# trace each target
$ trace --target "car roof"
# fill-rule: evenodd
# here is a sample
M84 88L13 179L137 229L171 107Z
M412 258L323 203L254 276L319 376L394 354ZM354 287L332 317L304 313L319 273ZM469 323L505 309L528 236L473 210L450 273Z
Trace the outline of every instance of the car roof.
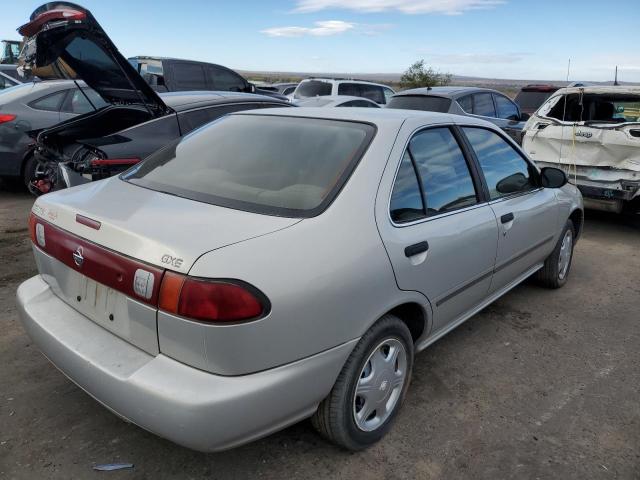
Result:
M608 94L616 93L621 94L633 94L640 95L640 86L586 86L584 87L573 87L563 88L556 91L554 96L556 95L578 93Z
M171 92L159 94L160 98L164 101L166 105L177 111L181 111L199 106L231 103L251 101L279 103L286 104L284 101L264 95L260 95L248 93L223 91L187 91L183 92Z
M423 125L449 123L459 123L477 125L496 129L495 125L487 121L473 117L444 113L413 110L386 108L373 109L353 107L331 108L299 107L297 108L272 108L234 113L233 115L239 115L244 114L304 117L322 119L350 121L373 124L377 126L390 125L400 126L406 121L414 121Z
M411 95L439 96L444 97L457 97L464 94L482 92L501 93L496 90L478 87L458 86L445 86L443 87L425 87L406 90L396 93L394 96Z
M328 95L322 96L309 97L302 99L296 101L295 104L303 106L311 106L315 103L319 103L322 107L333 103L341 103L351 101L361 101L363 100L375 104L375 102L369 99L363 97L342 95Z
M308 77L310 78L303 79L300 83L307 81L313 81L336 82L344 82L355 83L366 84L391 88L384 84L372 82L370 81L351 78L342 78L320 77Z

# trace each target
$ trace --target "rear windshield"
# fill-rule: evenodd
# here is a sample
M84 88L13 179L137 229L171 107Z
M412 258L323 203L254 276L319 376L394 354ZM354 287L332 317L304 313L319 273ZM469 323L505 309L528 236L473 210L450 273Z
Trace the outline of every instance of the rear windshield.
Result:
M399 95L391 98L386 108L389 108L430 111L444 113L448 112L451 104L451 99L437 96L413 95Z
M540 110L539 115L569 122L614 123L635 122L640 121L640 95L635 94L613 93L596 94L592 93L573 93L566 95L562 95L552 100Z
M522 91L517 94L514 100L520 107L522 111L533 112L537 110L553 92L531 91Z
M332 200L344 184L376 132L373 126L361 123L296 117L236 114L225 117L202 128L178 142L151 156L138 167L128 172L122 178L137 185L191 199L222 206L265 214L292 217L310 217L321 213Z
M321 81L306 81L299 84L294 94L294 98L298 99L318 96L322 96L331 95L332 89L332 84L327 82Z

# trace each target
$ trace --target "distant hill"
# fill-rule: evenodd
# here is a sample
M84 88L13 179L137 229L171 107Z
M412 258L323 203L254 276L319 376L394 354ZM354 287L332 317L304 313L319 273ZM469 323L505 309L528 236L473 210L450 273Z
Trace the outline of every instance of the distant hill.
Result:
M400 73L339 73L317 72L313 73L303 72L259 71L237 71L246 77L253 80L269 82L298 81L305 78L316 77L351 78L387 84L398 89L401 75ZM568 83L563 80L525 80L509 79L487 78L453 75L451 85L473 86L496 89L513 96L524 86L530 84L550 84L564 87ZM613 81L603 82L584 81L587 83L600 86L613 85ZM623 85L631 85L634 83L624 82L619 82ZM571 79L571 83L579 80Z

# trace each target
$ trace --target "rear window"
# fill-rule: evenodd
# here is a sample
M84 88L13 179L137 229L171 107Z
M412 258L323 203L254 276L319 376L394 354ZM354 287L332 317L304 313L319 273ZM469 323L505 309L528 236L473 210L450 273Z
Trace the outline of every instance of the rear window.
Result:
M237 114L228 116L205 127L151 156L137 168L129 171L123 179L146 188L216 205L264 214L292 217L310 217L321 213L341 189L374 136L375 128L368 124L353 122L294 117Z
M430 111L444 113L448 112L451 104L451 99L443 97L420 95L401 95L392 97L387 106L389 108Z
M313 81L304 81L300 83L296 90L294 94L294 98L298 99L318 96L322 96L331 95L332 89L332 84L327 82L321 81Z
M532 112L536 111L546 100L554 92L528 91L520 91L515 98L515 102L520 106L521 110L525 111Z
M572 94L558 96L552 99L540 109L539 115L569 122L612 123L635 122L640 121L640 95L621 93L605 93L601 94L589 93L570 93Z

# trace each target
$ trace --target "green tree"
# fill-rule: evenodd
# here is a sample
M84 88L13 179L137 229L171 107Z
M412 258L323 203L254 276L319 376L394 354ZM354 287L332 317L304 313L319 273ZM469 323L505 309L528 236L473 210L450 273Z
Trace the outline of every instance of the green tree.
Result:
M450 73L441 73L436 71L432 68L425 65L424 59L421 59L410 66L402 75L400 81L400 85L404 88L415 88L424 87L443 86L447 85L451 82L452 76Z

